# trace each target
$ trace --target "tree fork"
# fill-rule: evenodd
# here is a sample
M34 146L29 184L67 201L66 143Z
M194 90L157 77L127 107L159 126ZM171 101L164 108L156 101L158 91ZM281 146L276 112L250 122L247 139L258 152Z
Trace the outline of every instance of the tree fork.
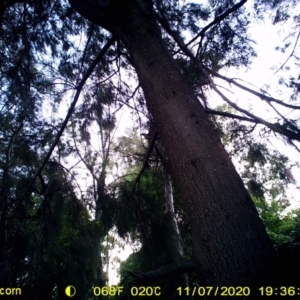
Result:
M78 0L69 0L74 8L85 17L119 36L124 43L130 55L141 85L143 89L149 110L152 114L166 152L166 164L168 171L178 187L189 218L197 264L199 277L202 285L221 286L249 286L253 295L257 294L257 288L271 282L274 251L258 213L241 179L236 171L215 130L199 101L186 81L182 78L181 73L166 47L162 39L160 31L155 19L151 0L134 0L122 1L122 15L117 12L118 18L109 19L98 6L98 11ZM93 11L93 15L89 17L88 11Z

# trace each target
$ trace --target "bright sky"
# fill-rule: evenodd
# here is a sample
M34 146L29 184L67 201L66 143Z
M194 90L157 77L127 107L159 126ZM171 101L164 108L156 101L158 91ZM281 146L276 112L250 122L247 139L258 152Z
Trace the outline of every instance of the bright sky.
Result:
M291 53L296 41L297 31L295 36L286 39L293 25L293 22L288 22L283 25L272 25L270 20L265 20L258 23L251 23L250 37L257 42L256 49L258 57L254 60L249 70L239 70L231 69L223 73L226 77L238 78L242 79L246 82L250 83L254 86L248 85L251 88L257 90L260 88L266 89L266 84L270 86L269 93L275 98L282 100L288 100L288 93L282 94L278 92L278 84L279 76L287 77L290 74L297 78L299 74L299 70L295 65L293 60L288 61L286 65L291 68L288 73L280 72L274 74L282 65L287 59ZM254 114L263 118L268 119L272 122L275 122L273 118L275 115L270 107L266 103L255 97L249 96L237 88L233 88L234 96L230 97L237 100L236 102L240 107L253 109ZM291 146L286 146L275 137L269 141L272 143L273 148L288 156L293 161L298 162L300 158L299 153ZM295 185L289 184L288 195L294 206L300 207L299 190ZM289 40L292 44L284 54L279 51L275 51L275 47L281 46ZM298 167L293 167L292 172L297 182L298 179L297 185L300 186L300 171ZM278 110L283 114L291 111L275 105ZM300 12L300 5L298 4L293 11L295 14ZM300 55L298 46L298 56ZM239 83L245 84L243 81Z

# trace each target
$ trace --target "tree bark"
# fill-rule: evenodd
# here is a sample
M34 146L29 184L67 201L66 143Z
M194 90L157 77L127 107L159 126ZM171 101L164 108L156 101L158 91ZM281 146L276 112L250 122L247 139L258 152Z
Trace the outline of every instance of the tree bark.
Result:
M270 283L272 273L273 255L274 251L258 213L241 179L237 173L214 128L192 89L182 77L181 73L167 49L162 39L160 30L155 20L150 0L128 0L123 2L121 11L112 11L104 16L99 6L98 13L99 19L95 18L97 5L94 9L90 20L111 31L122 39L129 53L145 95L148 107L153 117L164 147L166 151L166 165L169 173L178 186L189 218L193 239L194 249L198 265L197 269L202 285L223 286L250 286L252 295L256 295L260 286ZM69 0L74 8L85 17L89 19L88 9L84 8L82 2L78 0ZM119 1L109 1L113 3Z
M175 212L173 198L173 192L172 181L170 175L163 169L164 180L165 194L165 203L166 207L165 211L164 222L163 223L165 227L164 230L164 242L167 250L173 262L180 262L184 260L184 253L182 244L182 240L179 229L177 221L175 217ZM188 278L187 274L181 274L173 278L173 287L174 285L173 293L179 286L184 287L188 286Z
M165 214L167 230L166 240L168 240L167 247L169 247L169 252L171 256L173 261L175 262L183 260L184 253L183 250L181 237L178 226L177 221L175 217L175 212L173 200L173 193L172 182L169 174L165 170L164 172L165 199L166 209Z

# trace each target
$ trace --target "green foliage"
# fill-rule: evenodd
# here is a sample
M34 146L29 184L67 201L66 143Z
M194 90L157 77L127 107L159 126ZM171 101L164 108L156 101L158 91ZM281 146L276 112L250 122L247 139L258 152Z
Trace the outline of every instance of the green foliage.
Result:
M89 214L70 188L66 183L62 185L62 178L59 180L52 180L45 197L36 197L32 198L32 204L31 208L25 206L26 212L25 218L19 218L17 225L22 235L10 237L8 242L12 251L14 254L7 262L16 273L10 278L18 278L14 285L22 286L26 292L26 299L60 299L64 297L64 288L72 283L77 289L77 299L88 298L90 291L91 283L95 282L95 263L97 255L95 252L96 247L93 243L99 231L89 219ZM17 249L22 249L22 252L14 253Z
M121 264L119 272L122 284L130 282L131 277L127 271L136 272L147 272L169 264L174 262L174 258L177 257L177 262L184 258L178 256L177 249L173 249L174 238L172 228L173 215L165 213L165 206L163 176L161 170L150 169L144 172L137 186L135 191L133 191L134 180L129 181L128 178L121 183L119 194L120 203L118 206L119 213L116 219L118 232L122 236L130 235L133 240L137 240L141 245L140 250L130 255L128 259ZM175 192L175 214L183 241L183 245L186 257L190 256L192 251L190 230L183 210L181 200ZM159 282L160 286L164 286L162 299L166 299L173 295L175 288L183 284L183 279L180 275Z
M294 275L298 272L300 265L300 210L298 209L290 210L290 204L288 200L284 199L280 201L274 201L268 202L261 198L253 198L259 213L266 227L266 229L275 247L277 256L276 264L275 268L277 272L277 284L283 285L287 284L291 286L297 284L298 277Z
M119 270L120 279L120 283L123 285L128 284L130 281L130 276L128 272L129 271L137 271L146 270L147 268L143 265L146 261L141 251L133 253L125 260L126 261L121 262Z
M274 201L268 202L261 198L254 198L254 201L260 215L266 227L268 233L276 247L280 246L282 244L290 241L290 234L294 228L294 212L292 212L285 214L285 210L290 206L289 202L285 199L281 201L277 201L273 200Z

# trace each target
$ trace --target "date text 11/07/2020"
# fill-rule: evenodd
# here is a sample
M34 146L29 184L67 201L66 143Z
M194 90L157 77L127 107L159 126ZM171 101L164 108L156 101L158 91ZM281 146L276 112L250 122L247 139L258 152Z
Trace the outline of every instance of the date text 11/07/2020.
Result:
M245 287L239 286L218 287L208 286L194 286L190 287L178 287L176 290L179 296L215 296L234 297L239 296L246 297L251 295L251 291L250 287L244 286ZM300 296L300 287L296 287L292 286L288 287L284 286L278 287L273 287L267 286L265 287L261 287L257 290L261 296L287 296L291 297L296 296ZM155 296L159 297L162 293L161 287L157 286L141 286L137 287L133 286L128 291L132 297L139 296L144 296L148 297ZM123 286L97 287L93 287L93 293L95 297L102 296L118 296L122 294L125 290Z
M251 291L250 287L244 286L224 286L220 287L216 286L217 287L209 286L196 286L192 287L180 287L176 289L180 297L181 296L225 296L229 297L242 296L246 297L251 295ZM291 286L287 286L275 287L268 286L264 287L259 287L258 291L261 296L287 296L291 297L296 296L300 296L300 287Z

